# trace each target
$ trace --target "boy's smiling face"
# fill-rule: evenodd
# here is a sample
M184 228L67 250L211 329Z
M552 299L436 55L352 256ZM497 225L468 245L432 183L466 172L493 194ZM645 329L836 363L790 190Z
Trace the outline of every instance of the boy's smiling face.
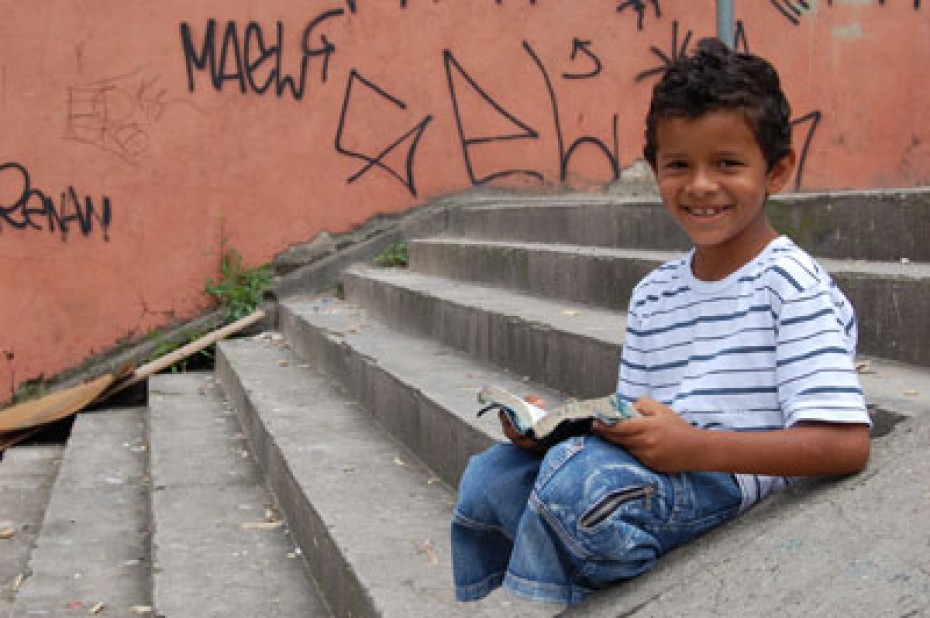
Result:
M658 122L655 172L662 202L695 245L695 255L692 267L695 275L702 279L720 279L733 272L756 256L777 234L769 224L765 209L766 196L780 190L787 183L794 165L794 152L790 153L769 169L762 151L743 113L737 110L711 111L694 119L678 117L665 118Z

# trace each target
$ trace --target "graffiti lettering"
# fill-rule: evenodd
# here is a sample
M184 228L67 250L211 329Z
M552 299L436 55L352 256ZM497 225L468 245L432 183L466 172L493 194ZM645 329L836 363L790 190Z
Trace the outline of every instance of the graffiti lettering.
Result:
M350 103L353 99L353 87L357 82L392 106L406 111L407 105L360 75L357 71L352 70L349 76L335 141L335 149L343 155L363 160L367 164L347 179L350 184L365 174L374 167L378 167L404 184L413 196L417 196L414 174L414 158L419 142L432 119L431 115L426 116L412 128L374 156L350 149L344 144L346 121L349 115ZM385 157L409 139L409 143L406 154L403 173L398 172L384 162Z
M104 240L109 240L108 231L112 218L110 199L106 196L102 196L99 210L91 197L85 196L82 202L73 186L61 192L58 203L33 186L27 169L18 162L0 163L0 185L20 187L18 195L9 203L0 203L0 233L4 224L16 230L40 230L45 229L51 232L59 231L62 240L66 240L72 225L76 223L81 234L87 238L93 230L95 220L102 232Z
M583 145L591 145L600 149L607 158L613 175L613 180L619 179L620 173L619 155L618 122L619 118L618 114L613 114L613 152L598 138L588 136L580 137L575 140L566 148L557 99L549 74L541 60L527 41L523 41L524 49L536 65L542 76L547 88L553 113L559 151L560 173L560 180L563 182L567 180L569 163L577 148Z
M597 76L602 71L602 64L600 60L590 49L591 41L581 40L576 37L573 40L573 46L571 54L571 60L574 61L579 51L581 52L594 63L593 69L585 73L563 73L563 79L585 79Z
M617 13L622 12L628 8L632 8L637 14L637 27L641 32L643 29L644 18L647 10L646 2L643 0L626 0L617 5ZM654 10L657 19L661 17L661 9L659 4L659 0L648 0Z
M736 20L734 36L734 50L741 51L744 53L750 53L748 38L745 29L744 23L740 20Z
M805 0L798 0L794 1L788 0L770 0L770 4L794 25L798 25L803 12L810 9L810 4Z
M320 29L327 21L363 10L356 1L346 0L345 7L323 12L307 24L303 36L299 72L288 76L281 70L284 53L284 25L279 21L270 39L258 23L249 22L242 31L234 22L228 22L220 34L218 22L211 18L198 41L187 22L180 25L189 91L195 91L195 72L206 72L215 90L222 90L226 82L234 82L241 93L263 94L273 89L279 98L288 92L298 101L305 95L309 62L318 57L321 83L326 84L329 64L337 48ZM336 153L363 162L345 181L351 185L376 168L397 180L413 196L419 195L415 175L416 154L428 127L435 120L432 113L411 118L405 101L352 68L348 77L334 142ZM443 64L457 134L469 183L475 186L517 176L544 184L547 180L539 170L518 165L479 171L478 153L497 143L540 140L540 131L507 107L467 70L452 51L443 50ZM552 74L531 45L524 40L523 49L540 74L548 96L558 149L559 181L567 182L573 158L580 149L593 147L604 156L614 181L619 178L619 114L611 113L608 132L603 138L590 135L567 136ZM695 33L673 20L669 48L649 47L658 64L634 75L637 83L663 73L669 66L688 54ZM573 36L566 70L560 73L563 80L597 79L604 67L592 41ZM800 191L812 142L823 115L819 109L792 120L792 127L807 127L801 148L794 188ZM134 131L135 125L109 130L108 139L125 154L143 148L146 136ZM662 18L659 0L627 0L614 5L617 13L636 11L641 29L646 13ZM794 22L814 5L807 0L770 0L770 5ZM378 142L362 132L372 118L392 118L399 124L393 128L380 127ZM161 110L163 91L148 87L148 96L140 99L141 109ZM735 48L749 53L749 41L743 21L736 20ZM104 89L89 105L92 109L111 92ZM408 2L401 0L399 7L406 8ZM76 120L73 127L85 128Z
M217 51L217 23L215 19L209 19L198 51L190 25L184 21L179 25L188 78L188 91L195 92L195 71L208 71L214 90L221 91L226 82L234 82L243 95L250 90L258 94L264 94L273 84L275 94L281 98L287 90L297 101L304 97L307 81L308 66L312 58L322 56L321 82L326 82L330 58L336 49L324 33L319 36L320 46L314 47L312 42L316 29L327 20L343 15L344 9L334 9L321 14L308 23L303 33L299 73L296 78L285 73L281 67L284 54L284 25L277 21L274 42L268 46L261 26L255 22L248 22L241 42L237 23L228 21Z
M443 54L446 74L454 115L468 175L472 185L479 185L510 176L527 176L539 181L544 181L543 175L534 170L520 169L505 170L492 173L480 178L476 176L470 148L478 145L513 140L538 139L538 133L506 110L485 91L464 69L449 50L445 50ZM518 129L516 132L490 136L472 137L467 134L462 117L459 101L459 95L456 89L456 81L465 81L470 88L501 117Z
M801 187L809 150L814 135L822 119L822 111L816 110L791 121L792 126L798 126L808 122L810 123L803 144L798 160L797 170L795 180L795 191L799 191Z
M667 54L655 46L649 46L652 53L660 59L662 63L661 65L639 73L635 79L637 83L652 76L663 73L670 64L686 55L693 34L692 30L688 30L683 41L679 44L678 40L679 32L679 25L676 19L672 25L672 36L671 53Z

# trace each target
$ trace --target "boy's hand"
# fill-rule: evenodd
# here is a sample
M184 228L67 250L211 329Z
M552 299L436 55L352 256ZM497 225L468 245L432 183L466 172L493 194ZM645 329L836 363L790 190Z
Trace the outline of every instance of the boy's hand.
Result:
M692 457L696 443L696 432L702 431L691 425L670 408L652 399L642 397L633 404L643 417L628 419L610 426L596 420L593 427L593 433L612 443L622 447L648 467L659 472L673 473L693 470Z
M541 453L545 451L537 442L532 439L522 435L514 428L506 414L501 410L498 415L505 435L512 443L525 450L535 453ZM533 395L528 395L524 399L529 403L541 408L545 408L545 401L540 397Z

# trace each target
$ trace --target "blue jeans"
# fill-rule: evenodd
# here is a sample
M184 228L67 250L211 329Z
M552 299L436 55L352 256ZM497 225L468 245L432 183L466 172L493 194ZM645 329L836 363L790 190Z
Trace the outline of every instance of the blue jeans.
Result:
M540 601L574 604L614 582L632 578L652 568L659 556L735 516L741 505L741 490L731 473L660 474L645 467L623 449L596 437L587 436L569 439L550 448L542 458L508 443L498 444L472 458L460 482L458 502L452 524L453 570L456 598L461 601L479 600L501 585L520 596Z

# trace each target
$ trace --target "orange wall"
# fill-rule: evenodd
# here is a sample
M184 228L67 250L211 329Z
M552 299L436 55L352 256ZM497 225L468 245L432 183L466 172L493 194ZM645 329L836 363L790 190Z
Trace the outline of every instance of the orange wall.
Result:
M714 1L535 0L159 0L0 0L0 290L0 400L8 399L19 382L60 371L123 340L140 338L160 324L191 317L206 308L203 281L217 273L221 241L239 249L250 264L263 263L288 245L312 239L319 231L344 232L376 213L400 211L482 182L546 188L603 186L640 156L643 117L654 70L702 36L715 33ZM918 0L775 0L736 2L741 45L772 58L779 67L795 110L797 143L805 157L796 188L810 190L930 185L927 62L930 57L930 7Z

